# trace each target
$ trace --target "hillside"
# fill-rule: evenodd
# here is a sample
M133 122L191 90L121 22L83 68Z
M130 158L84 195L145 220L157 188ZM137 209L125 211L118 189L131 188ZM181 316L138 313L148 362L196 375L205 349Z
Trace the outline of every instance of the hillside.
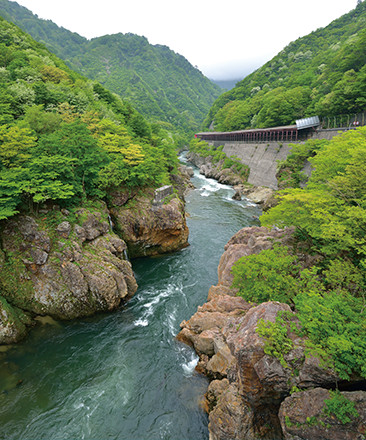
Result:
M353 10L333 22L329 25L291 43L270 61L238 83L236 87L222 95L215 101L203 125L207 129L215 120L215 129L224 131L248 128L258 128L285 125L294 123L296 119L317 114L321 116L348 114L363 111L366 107L366 28L366 2L362 2Z
M161 45L151 45L145 37L132 34L121 34L109 35L89 40L58 26L50 20L43 20L15 2L0 0L1 14L5 19L14 23L27 32L35 39L45 44L51 51L64 60L70 67L88 77L101 83L110 90L129 100L137 110L150 120L157 120L172 124L186 131L196 130L202 122L214 101L221 92L220 87L213 83L187 61L184 57Z
M128 188L163 185L169 182L169 175L176 169L177 159L172 135L156 125L150 125L131 105L110 92L98 83L90 80L73 71L62 61L18 28L0 17L0 97L0 220L7 218L22 210L38 210L39 205L46 202L55 202L63 206L70 206L84 202L89 198L105 198L109 191L122 185Z

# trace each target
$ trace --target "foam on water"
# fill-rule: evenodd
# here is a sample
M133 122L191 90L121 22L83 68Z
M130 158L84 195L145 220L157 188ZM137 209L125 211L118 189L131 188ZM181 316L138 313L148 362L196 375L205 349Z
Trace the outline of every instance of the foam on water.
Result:
M185 376L187 377L192 376L192 375L194 372L198 362L199 358L193 352L192 355L191 359L184 363L182 363L182 368Z
M134 325L137 326L145 327L146 326L150 323L149 322L147 319L140 319L142 318L139 319L135 321L134 320Z

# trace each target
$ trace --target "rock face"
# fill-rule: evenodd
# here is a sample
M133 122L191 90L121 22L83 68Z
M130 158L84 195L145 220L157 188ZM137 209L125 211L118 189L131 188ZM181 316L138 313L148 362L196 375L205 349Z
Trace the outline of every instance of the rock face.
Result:
M126 244L111 231L107 219L109 214L104 204L100 210L80 209L77 213L77 220L63 216L59 212L60 221L53 225L47 224L47 218L35 218L28 216L19 216L6 222L1 235L3 257L0 261L0 272L1 292L6 301L2 314L4 342L10 341L13 336L6 336L4 322L16 320L9 318L8 302L14 308L40 315L46 314L58 319L69 319L86 316L102 311L112 310L119 306L122 300L133 295L137 288L130 262L125 259Z
M333 414L326 411L326 406L324 401L330 399L330 394L328 390L320 388L310 390L296 393L286 398L281 405L279 415L285 440L358 440L366 437L366 391L344 392L340 394L354 404L354 409L358 412L358 417L354 417L350 416L350 422L344 423Z
M239 258L271 248L276 241L288 245L292 239L293 229L270 231L263 227L242 228L226 245L218 267L218 284L210 288L207 302L188 320L181 323L182 330L176 338L194 347L200 359L196 369L207 375L212 381L206 395L206 407L209 413L210 440L253 440L259 438L263 440L296 439L311 439L324 437L296 437L297 431L288 432L294 437L284 437L283 428L283 416L278 416L281 404L294 387L305 389L316 387L332 388L341 381L333 371L322 366L318 359L306 354L304 340L295 334L290 335L293 345L292 350L283 356L285 362L264 353L264 341L256 331L260 319L274 322L279 312L287 312L296 325L297 320L288 305L275 302L263 303L259 305L247 303L243 298L235 296L235 291L230 287L232 282L231 268Z
M245 181L239 175L229 168L223 168L223 161L220 161L216 164L212 164L211 156L204 158L193 152L189 152L187 156L187 160L191 162L200 169L200 173L204 175L208 178L212 178L224 184L232 185L232 186L241 184Z
M136 257L156 255L175 251L187 246L189 233L185 218L184 203L177 197L173 194L169 199L163 200L159 203L153 203L154 197L154 193L147 193L140 195L136 195L132 201L128 204L120 207L116 206L110 209L117 229L128 246L129 253L131 257Z

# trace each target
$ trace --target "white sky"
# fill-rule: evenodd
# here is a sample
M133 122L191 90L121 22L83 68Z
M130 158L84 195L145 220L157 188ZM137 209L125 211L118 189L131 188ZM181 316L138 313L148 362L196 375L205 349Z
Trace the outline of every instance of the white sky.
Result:
M292 41L330 23L331 21L356 7L357 0L219 0L45 0L17 0L18 3L26 7L41 18L52 20L58 25L88 38L121 32L125 33L130 32L147 37L151 44L163 44L186 58L211 79L242 79L249 73L266 62Z

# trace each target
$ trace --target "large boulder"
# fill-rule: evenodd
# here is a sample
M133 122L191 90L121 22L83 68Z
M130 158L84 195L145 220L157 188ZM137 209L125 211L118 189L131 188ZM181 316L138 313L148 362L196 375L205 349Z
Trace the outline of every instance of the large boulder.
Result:
M157 255L176 251L185 247L188 245L188 236L189 232L186 224L184 204L180 199L173 194L165 200L158 203L154 203L154 193L145 192L144 194L137 196L128 204L124 206L114 206L111 211L116 227L119 232L128 246L129 254L132 258L137 257Z
M366 391L342 392L339 394L354 405L354 409L358 415L353 415L339 407L340 411L348 418L342 420L335 414L327 410L325 401L331 398L329 390L321 388L317 388L295 393L285 399L281 405L279 416L285 439L290 440L359 440L365 438L366 432Z
M0 279L2 294L11 305L34 314L49 315L57 319L69 319L91 315L97 312L113 310L120 305L122 301L135 293L137 286L130 262L125 259L126 244L112 232L108 220L108 212L104 204L95 209L80 209L77 213L77 218L50 213L43 217L19 216L6 222L2 234L2 247L6 262L0 265Z
M33 323L30 316L19 309L10 305L6 300L6 299L0 296L0 344L12 344L20 341L27 333L27 327Z

